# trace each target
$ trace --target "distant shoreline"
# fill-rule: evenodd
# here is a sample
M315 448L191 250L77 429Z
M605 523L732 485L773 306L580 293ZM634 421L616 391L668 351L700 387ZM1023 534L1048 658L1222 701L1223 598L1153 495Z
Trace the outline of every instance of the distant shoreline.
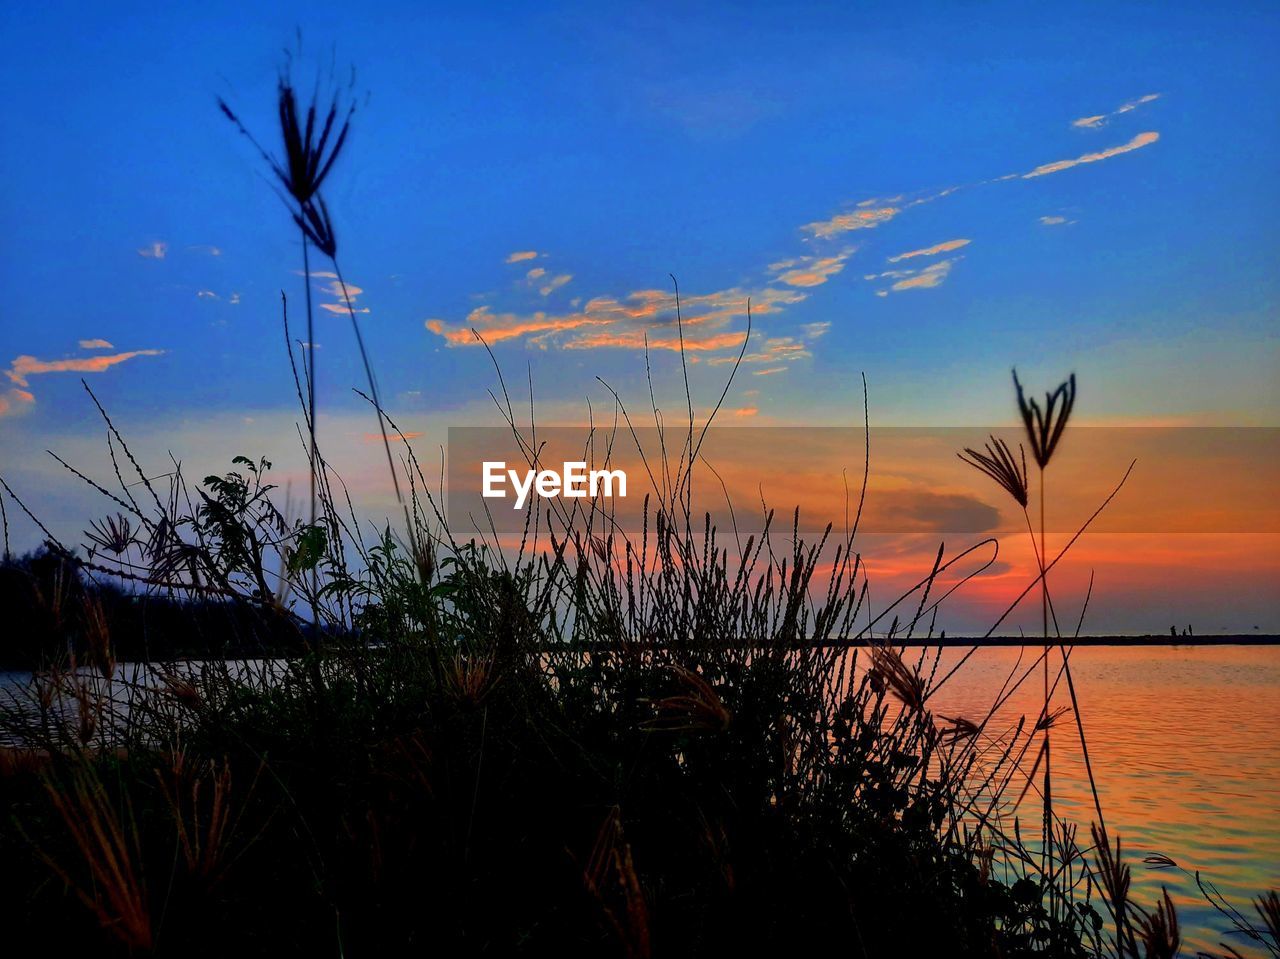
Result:
M1280 645L1280 635L1256 633L1240 634L1177 636L1156 634L1083 636L1076 638L1051 639L1053 645L1070 645L1078 647L1141 646L1145 647L1164 646L1184 647L1237 645L1246 646ZM959 637L914 637L909 639L897 638L894 645L905 646L940 646L944 647L977 646L1010 647L1043 645L1042 637L1027 636ZM847 640L829 640L819 645L828 647L839 646L861 647L870 645L872 641L866 638Z

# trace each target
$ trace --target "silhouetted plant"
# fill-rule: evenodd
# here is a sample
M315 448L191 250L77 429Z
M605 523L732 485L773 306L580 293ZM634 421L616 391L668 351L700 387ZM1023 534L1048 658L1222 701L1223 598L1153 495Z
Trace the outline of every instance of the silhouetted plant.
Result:
M1041 470L1047 466L1058 444L1074 406L1076 395L1076 379L1074 373L1054 390L1045 394L1045 401L1043 409L1036 399L1026 400L1015 370L1013 376L1019 409L1032 447L1034 457Z
M957 454L961 460L978 469L996 482L1025 510L1028 505L1028 479L1025 452L1020 443L1021 463L1013 456L1007 442L994 436L985 445L986 453L966 447L963 453Z

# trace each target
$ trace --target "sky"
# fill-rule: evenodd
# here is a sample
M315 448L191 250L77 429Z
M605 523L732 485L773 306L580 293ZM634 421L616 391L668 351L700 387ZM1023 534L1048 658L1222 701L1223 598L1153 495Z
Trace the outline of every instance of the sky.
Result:
M753 425L860 426L864 373L874 426L1013 426L1011 367L1037 392L1078 374L1077 423L1133 426L1280 427L1280 191L1277 187L1280 10L1273 4L659 4L203 4L199 6L49 3L0 9L5 136L1 140L0 473L54 529L71 537L107 508L43 451L107 471L103 429L82 377L157 473L175 458L221 471L235 454L270 455L285 478L305 472L280 314L283 290L297 335L305 290L299 238L259 155L216 108L222 97L273 151L275 79L287 49L300 89L331 75L357 107L351 135L324 191L339 235L339 257L389 410L424 455L437 457L448 425L495 425L493 362L471 332L480 332L524 403L531 383L540 421L573 423L612 405L610 387L635 407L648 406L647 360L659 406L677 412L685 404L671 279L678 281L694 402L705 413L719 395L745 337L748 298L753 332L725 402L726 421ZM1189 620L1280 630L1280 576L1274 531L1228 538L1207 527L1199 538L1081 547L1125 588L1107 613L1119 629ZM321 440L374 513L388 502L373 419L353 390L364 378L334 278L313 274ZM16 547L35 546L40 533L20 515L9 516Z

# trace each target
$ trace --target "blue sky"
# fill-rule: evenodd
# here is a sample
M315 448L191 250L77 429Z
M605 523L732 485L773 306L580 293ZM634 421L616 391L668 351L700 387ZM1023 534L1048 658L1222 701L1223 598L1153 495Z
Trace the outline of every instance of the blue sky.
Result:
M659 402L679 407L668 273L681 281L695 390L705 409L740 346L747 295L756 303L755 332L727 407L743 423L859 423L861 372L867 373L876 423L1010 423L1009 366L1017 364L1031 384L1051 385L1073 368L1081 378L1080 418L1095 423L1280 424L1278 139L1280 9L1271 4L717 4L367 5L275 4L129 5L48 3L0 10L5 135L0 141L3 319L0 328L0 453L4 474L42 495L54 517L88 508L41 457L45 446L88 452L101 436L81 375L150 452L216 460L292 442L296 411L278 316L282 288L301 317L300 243L257 155L216 110L221 96L272 146L275 69L304 30L295 75L303 89L319 63L356 68L354 133L325 190L387 405L428 444L446 424L496 421L487 407L493 369L468 332L481 329L514 379L532 378L545 417L567 421L608 400L597 374L637 405L647 402L642 341L649 335ZM321 312L317 334L323 430L358 463L369 457L364 411L349 390L362 382L347 317Z
M758 317L757 342L799 348L753 404L763 416L804 420L815 381L834 390L865 369L883 410L930 418L921 389L981 418L1004 410L1006 396L983 385L1015 362L1055 377L1068 364L1081 368L1095 415L1253 417L1259 394L1275 418L1277 194L1274 186L1277 13L1264 5L1208 10L1113 5L1090 12L987 6L687 8L519 7L481 13L413 4L360 13L284 5L265 19L256 8L211 4L198 13L51 6L4 13L11 46L2 71L9 126L0 155L6 189L0 216L7 237L3 357L68 358L80 339L105 339L119 350L164 349L113 368L102 384L120 411L259 407L289 402L279 345L278 289L300 296L297 239L252 152L213 107L222 95L270 137L274 69L297 24L305 28L299 77L335 50L340 70L355 64L360 105L354 135L327 192L338 217L346 276L365 291L366 325L388 394L420 390L427 409L468 402L486 371L477 349L448 349L422 325L431 318L465 331L470 313L567 316L592 299L669 288L673 272L690 298L733 291L804 299ZM511 340L504 351L518 367L530 358L547 399L560 393L567 369L606 373L626 385L636 374L635 349L599 348L561 357L549 349L579 336ZM25 428L61 422L80 404L74 375L38 379ZM858 208L895 209L960 185L959 192L909 208L873 228L817 237L803 228ZM319 335L333 403L347 403L349 335L335 316ZM770 264L848 256L819 286L779 284ZM1151 132L1160 139L1138 150L1031 179L990 180L1129 144ZM937 286L901 289L862 277L910 266L936 268ZM954 252L891 265L888 258L961 238L972 242ZM1205 354L1245 375L1192 385ZM573 278L546 296L522 281L530 268ZM504 264L515 250L537 250L535 260ZM742 329L737 302L721 332ZM1117 116L1116 109L1154 93L1158 98ZM164 243L164 259L137 253Z

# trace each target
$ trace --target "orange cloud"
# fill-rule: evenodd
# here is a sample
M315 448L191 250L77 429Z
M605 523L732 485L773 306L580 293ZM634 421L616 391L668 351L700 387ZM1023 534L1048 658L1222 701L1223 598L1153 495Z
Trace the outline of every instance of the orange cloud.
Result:
M874 228L892 219L901 212L901 208L892 206L862 209L834 216L828 220L812 222L804 225L801 229L819 238L827 238L855 230Z
M537 251L531 250L525 251L516 251L509 254L504 262L510 264L515 263L536 258L538 255Z
M462 324L450 325L439 319L428 320L425 325L428 330L442 337L452 346L478 344L472 333L473 328L490 344L531 335L572 330L586 325L611 323L611 319L606 317L594 318L586 312L561 316L553 316L541 311L524 316L514 313L493 313L489 304L472 309Z
M757 415L759 411L757 407L742 407L734 410L732 414L736 417L745 418L753 417Z
M1062 171L1083 164L1096 162L1136 150L1159 141L1159 132L1149 131L1137 135L1127 143L1101 151L1086 154L1074 159L1057 161L1039 166L1028 173L1022 174L1023 179L1033 178Z
M0 417L23 413L33 405L35 401L34 395L24 389L12 388L0 394Z
M365 433L363 438L367 442L400 442L419 438L425 434L421 431L406 431L401 433L395 432L385 434L373 433Z
M946 259L933 264L914 275L897 281L892 285L891 290L898 292L910 289L917 289L934 288L940 285L948 276L955 259Z
M147 349L98 356L57 360L41 360L29 355L20 355L13 360L6 374L10 381L21 388L29 385L28 376L57 372L103 372L111 367L139 356L156 356L164 354L165 350Z
M86 350L99 349L114 349L113 344L104 339L98 338L92 339L83 339L79 340L79 347Z
M573 313L555 314L540 310L532 313L494 312L488 304L475 309L460 323L452 324L437 318L426 320L425 327L454 346L476 345L473 328L489 343L528 337L531 345L546 347L553 337L563 348L627 347L643 349L647 332L651 349L679 348L674 294L664 290L639 290L621 299L609 296L594 297ZM805 293L768 287L753 292L735 288L680 298L686 349L703 351L741 346L742 333L718 333L734 319L746 317L748 298L754 314L767 314L804 299Z
M929 247L911 251L887 258L889 263L895 263L910 258L935 255L940 253L954 251L970 244L971 240L962 238L942 242Z
M779 274L776 280L792 287L812 287L824 284L831 277L840 273L855 249L850 248L833 255L825 257L805 256L780 261L770 265L769 272Z
M678 336L646 338L644 329L616 333L606 332L584 334L563 344L566 349L584 349L606 347L625 347L639 349L643 348L674 351L705 352L740 347L746 335L745 331L729 331L707 335L684 335L683 340Z

